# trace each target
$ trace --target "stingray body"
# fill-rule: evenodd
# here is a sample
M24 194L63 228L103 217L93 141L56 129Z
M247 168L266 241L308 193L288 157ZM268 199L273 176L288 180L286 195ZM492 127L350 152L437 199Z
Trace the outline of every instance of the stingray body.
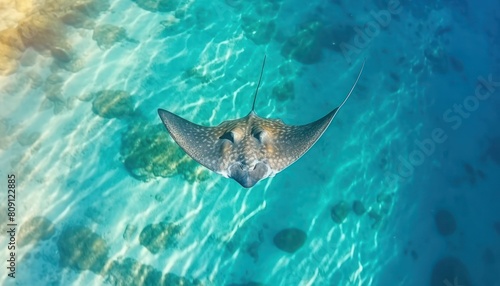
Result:
M264 59L258 85L254 97L252 111L246 116L239 119L226 121L217 126L209 127L196 124L191 122L163 109L158 109L159 115L166 128L176 143L192 158L209 169L226 177L234 179L245 188L253 187L256 183L264 179L275 175L289 166L305 154L323 134L339 110L347 100L352 92L363 70L364 62L354 84L342 103L326 115L312 123L296 126L284 124L280 119L268 119L260 117L254 111L256 97L261 80L265 63Z

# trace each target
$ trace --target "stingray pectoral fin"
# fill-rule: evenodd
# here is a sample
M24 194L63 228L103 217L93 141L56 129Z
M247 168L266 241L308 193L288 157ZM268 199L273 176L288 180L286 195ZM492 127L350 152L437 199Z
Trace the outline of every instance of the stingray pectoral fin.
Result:
M167 130L178 145L191 157L196 161L211 170L220 173L219 159L220 155L214 147L216 144L220 133L217 127L207 127L195 124L181 117L162 109L158 109L158 112L161 119Z
M274 139L274 146L268 150L272 154L268 161L273 171L273 175L284 169L293 163L306 153L316 142L326 130L339 110L340 110L347 101L352 93L358 82L364 69L365 62L364 60L356 79L349 92L339 106L323 117L316 121L305 125L297 126L290 126L277 122L269 124L270 130L276 129L273 135Z
M291 126L283 124L280 128L276 128L277 134L273 134L274 140L273 139L274 144L273 156L270 156L269 164L275 173L278 173L296 161L306 153L318 140L326 130L335 116L339 108L335 108L335 109L323 117L309 124L297 126Z

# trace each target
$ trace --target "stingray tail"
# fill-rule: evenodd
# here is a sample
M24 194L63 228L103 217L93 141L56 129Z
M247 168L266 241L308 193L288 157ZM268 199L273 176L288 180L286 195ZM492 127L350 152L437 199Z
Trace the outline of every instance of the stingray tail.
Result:
M266 55L264 55L264 59L263 59L261 71L258 83L254 96L251 112L254 112L256 100L258 92L261 82L262 76L264 69L266 59Z
M356 79L354 83L349 92L341 104L338 106L337 111L343 106L348 99L355 88L360 78L363 71L366 60L367 59L364 59L360 70Z

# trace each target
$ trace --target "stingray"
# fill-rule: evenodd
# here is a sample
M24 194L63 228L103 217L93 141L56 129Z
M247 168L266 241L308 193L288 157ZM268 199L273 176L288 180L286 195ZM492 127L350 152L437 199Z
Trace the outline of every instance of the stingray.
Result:
M202 126L189 121L171 112L158 108L159 115L167 130L178 145L191 157L196 161L207 168L225 177L233 179L246 188L252 187L261 180L274 176L302 157L318 140L329 126L333 119L351 95L363 71L364 61L351 89L340 105L321 118L311 123L303 125L288 125L279 119L263 118L258 116L255 111L255 104L265 64L266 57L264 57L258 83L253 99L252 109L248 115L239 119L226 121L217 126Z

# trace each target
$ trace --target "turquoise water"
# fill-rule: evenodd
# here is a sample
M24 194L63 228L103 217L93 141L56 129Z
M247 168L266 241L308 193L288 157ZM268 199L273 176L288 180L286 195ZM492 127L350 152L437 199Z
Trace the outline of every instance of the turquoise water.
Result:
M0 2L0 176L16 175L16 260L15 279L2 270L0 280L5 285L447 285L500 285L499 140L500 34L500 4L494 1L471 2L451 1L349 3L345 1L314 1L310 2L262 0L190 1L30 1ZM173 142L156 113L160 107L201 125L215 125L249 114L264 54L267 58L255 112L263 118L279 118L289 125L305 124L320 118L339 105L352 86L364 60L366 65L356 89L321 139L301 159L277 175L248 189L195 163ZM3 211L0 241L2 260L9 259L8 212ZM7 209L7 179L3 179L0 197L3 209Z

